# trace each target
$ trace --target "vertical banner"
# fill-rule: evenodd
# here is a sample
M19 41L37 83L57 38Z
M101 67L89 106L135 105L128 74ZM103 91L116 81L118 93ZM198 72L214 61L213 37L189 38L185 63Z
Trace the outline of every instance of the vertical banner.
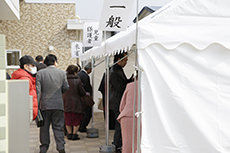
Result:
M128 25L133 19L131 18L132 16L132 11L135 7L135 0L104 0L104 5L100 21L99 28L100 30L109 31L121 31L126 30L126 29Z
M77 42L75 41L71 43L71 48L72 58L78 58L82 53L82 43L81 42Z
M97 22L87 22L84 24L83 35L83 43L84 47L88 47L97 46L101 45L102 39L102 31L100 30L98 30L99 23Z

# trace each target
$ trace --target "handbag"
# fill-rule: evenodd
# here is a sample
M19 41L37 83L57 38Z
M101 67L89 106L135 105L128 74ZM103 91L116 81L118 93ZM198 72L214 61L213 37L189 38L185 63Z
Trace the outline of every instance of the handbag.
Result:
M92 100L94 99L89 95L86 95L81 97L81 101L85 103L87 106L91 107L96 103Z
M35 120L37 127L43 127L44 125L44 121L42 113L38 108L38 111L37 116Z

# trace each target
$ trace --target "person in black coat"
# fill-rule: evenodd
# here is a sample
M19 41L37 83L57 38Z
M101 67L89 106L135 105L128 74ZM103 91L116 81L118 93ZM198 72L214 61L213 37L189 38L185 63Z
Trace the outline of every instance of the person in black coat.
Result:
M38 57L37 55L35 59L37 63L36 68L37 66L37 71L41 70L42 69L47 67L46 64L43 63L43 57L40 55L38 55Z
M79 76L83 84L84 90L85 88L86 94L87 94L91 96L92 96L92 87L90 83L90 79L89 74L90 74L92 70L92 66L91 63L88 63L79 73L78 71L78 76ZM82 132L86 132L87 128L86 128L88 125L92 116L92 107L86 106L86 108L84 116L79 128L79 131Z
M120 113L119 111L121 99L125 90L126 86L128 83L133 81L133 77L132 75L130 79L127 79L127 78L123 70L123 69L127 63L128 59L128 57L124 57L128 54L124 52L125 53L117 54L114 57L114 63L117 63L111 67L109 77L109 107L114 113L116 119L118 117ZM114 139L113 143L116 147L116 152L119 153L121 152L122 142L121 130L120 123L116 120L115 123L115 128Z
M105 119L105 108L106 110L105 105L105 95L106 97L105 92L105 88L106 90L105 83L105 75L106 77L105 73L104 73L99 86L98 91L100 91L102 95L103 109L104 117ZM114 130L115 128L115 123L116 119L114 113L110 108L109 111L109 128L110 130Z

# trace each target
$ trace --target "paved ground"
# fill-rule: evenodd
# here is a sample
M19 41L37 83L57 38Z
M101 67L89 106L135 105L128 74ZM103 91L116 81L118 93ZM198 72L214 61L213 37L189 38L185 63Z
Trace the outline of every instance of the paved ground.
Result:
M87 138L86 135L87 137L86 133L79 133L81 139L80 140L72 141L68 140L65 136L66 146L65 144L66 152L67 153L99 153L99 148L101 145L105 145L105 128L103 116L103 113L95 113L94 117L95 121L95 126L93 126L99 130L99 138ZM32 122L30 128L30 153L39 153L39 144L40 146L39 139L39 130L36 126L34 122ZM51 143L48 153L57 153L56 147L53 135L53 132L49 132L51 133ZM114 130L110 130L109 139L109 144L111 144L113 136ZM90 125L89 128L91 127L91 124L88 125Z

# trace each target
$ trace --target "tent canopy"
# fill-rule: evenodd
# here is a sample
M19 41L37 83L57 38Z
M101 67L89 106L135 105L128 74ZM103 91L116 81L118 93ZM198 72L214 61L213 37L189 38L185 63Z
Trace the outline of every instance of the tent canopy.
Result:
M141 151L145 153L230 153L230 101L230 34L230 4L230 0L224 0L220 1L212 0L175 0L140 21L138 29L139 33L138 38L138 58L139 66L143 69L141 81L142 119L142 128ZM92 49L84 55L84 59L108 55L112 55L121 50L129 48L135 43L136 29L134 24L125 31L121 32L105 41L103 45Z
M193 46L198 49L203 49L213 43L217 43L222 45L226 47L226 48L230 48L230 31L226 29L230 26L230 13L229 9L230 1L226 0L222 0L221 2L213 0L175 0L140 21L138 29L139 33L138 42L138 48L142 49L153 43L157 43L160 44L166 48L171 49L175 48L183 43L187 43ZM86 60L92 57L99 57L107 55L112 55L122 50L126 50L131 47L135 43L136 37L136 25L134 24L125 31L123 31L108 39L100 46L94 47L87 52L81 56L81 60Z

